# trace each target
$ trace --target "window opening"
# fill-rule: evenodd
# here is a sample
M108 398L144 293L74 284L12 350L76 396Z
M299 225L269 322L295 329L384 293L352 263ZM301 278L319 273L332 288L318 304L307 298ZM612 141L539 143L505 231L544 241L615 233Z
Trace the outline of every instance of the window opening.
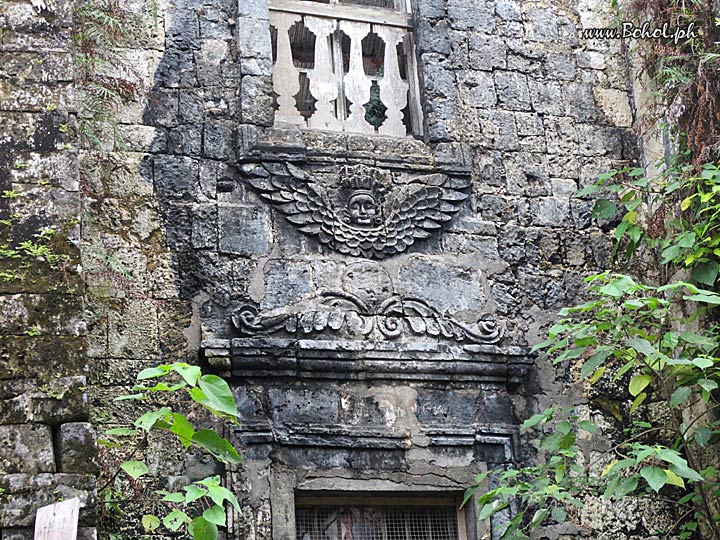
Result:
M275 96L275 121L279 124L289 124L316 129L396 136L420 133L421 119L413 39L406 0L271 0L270 13L274 67L273 72L273 88Z
M458 540L458 530L457 513L455 507L429 506L394 507L366 506L355 507L296 507L296 540Z

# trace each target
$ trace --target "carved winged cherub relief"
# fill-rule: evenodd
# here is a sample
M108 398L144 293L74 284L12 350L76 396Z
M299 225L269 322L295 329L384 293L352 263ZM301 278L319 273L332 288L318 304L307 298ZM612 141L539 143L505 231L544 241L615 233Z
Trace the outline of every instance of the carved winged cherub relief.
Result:
M464 190L469 186L469 179L452 177L444 174L431 174L405 179L387 171L362 165L343 167L335 185L326 186L293 166L286 167L287 174L274 174L250 177L249 182L264 200L270 203L303 233L317 238L320 243L343 254L376 259L382 259L404 251L417 240L428 238L452 218L468 195Z

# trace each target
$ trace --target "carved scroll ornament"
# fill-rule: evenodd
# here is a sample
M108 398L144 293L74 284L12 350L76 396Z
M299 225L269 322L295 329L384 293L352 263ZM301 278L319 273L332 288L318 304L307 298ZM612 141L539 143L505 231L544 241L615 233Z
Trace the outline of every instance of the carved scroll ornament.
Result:
M442 313L423 300L395 293L393 285L387 273L379 265L368 261L350 265L342 277L342 291L323 292L316 298L262 314L253 304L240 305L232 315L232 324L244 335L252 336L284 332L294 335L305 335L322 332L341 333L368 338L395 339L409 334L448 338L454 341L474 343L496 343L502 338L502 329L492 316L483 316L473 324L465 324L446 313Z
M382 259L404 251L417 240L428 238L450 221L468 195L465 191L470 184L469 179L452 177L444 174L429 174L398 183L389 172L360 165L345 167L334 185L322 185L295 167L287 168L287 174L270 174L266 176L252 176L248 181L264 200L268 202L303 233L317 238L320 243L339 253L375 259Z
M352 335L368 337L376 331L385 338L394 339L406 334L424 335L474 343L497 343L502 337L500 328L494 318L487 316L479 320L473 325L466 325L445 314L440 313L422 300L395 296L381 306L377 313L370 312L358 299L344 293L328 293L322 295L318 308L304 311L267 314L260 313L256 307L249 304L240 306L232 316L233 325L243 334L250 336L270 334L281 331L293 334L310 334L326 331L335 332L344 331Z

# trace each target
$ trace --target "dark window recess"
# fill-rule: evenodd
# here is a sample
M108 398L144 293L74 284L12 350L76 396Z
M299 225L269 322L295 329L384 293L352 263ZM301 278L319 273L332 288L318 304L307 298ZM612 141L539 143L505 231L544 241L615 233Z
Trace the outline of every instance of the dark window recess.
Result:
M427 507L418 506L406 507L300 507L296 508L296 540L458 540L457 512L454 507L431 506Z

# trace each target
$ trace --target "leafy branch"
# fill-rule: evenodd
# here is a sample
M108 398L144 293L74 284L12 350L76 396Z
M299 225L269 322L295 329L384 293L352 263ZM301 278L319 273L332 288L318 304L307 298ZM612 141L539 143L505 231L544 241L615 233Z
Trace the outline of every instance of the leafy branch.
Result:
M146 447L148 434L154 431L170 433L179 441L187 452L192 446L208 453L217 461L224 464L238 464L243 460L230 442L211 429L197 429L184 413L175 411L168 405L146 412L136 419L132 427L114 428L106 431L106 435L112 437L141 437L140 442L133 449L128 459L122 462L101 489L106 491L105 503L118 510L117 500L126 500L110 488L122 472L135 481L151 472L146 463L135 458L138 451ZM226 514L224 506L226 502L239 511L239 505L235 496L221 485L219 476L214 476L193 482L177 492L155 491L159 502L175 505L161 518L153 514L145 514L140 522L147 532L155 532L161 525L174 532L184 527L194 540L217 540L218 528L226 525ZM202 373L199 367L179 362L142 370L137 376L138 384L133 387L133 394L119 396L114 401L146 400L155 395L175 396L178 392L187 394L192 401L208 410L215 417L237 425L237 406L233 395L227 383L216 375ZM121 444L108 440L100 440L100 445L116 449ZM183 506L185 510L178 508L177 504Z

